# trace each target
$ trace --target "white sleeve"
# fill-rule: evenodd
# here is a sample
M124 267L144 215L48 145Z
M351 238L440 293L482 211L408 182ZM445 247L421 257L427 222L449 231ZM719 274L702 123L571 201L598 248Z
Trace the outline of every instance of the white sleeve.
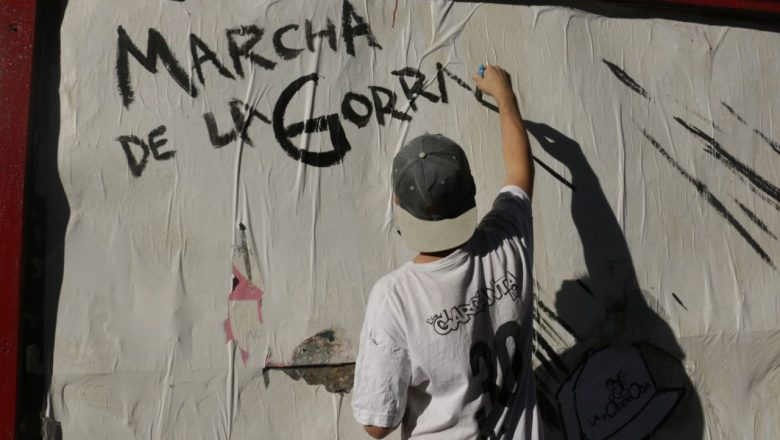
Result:
M352 395L352 406L355 419L359 424L390 428L400 424L405 411L411 370L405 337L398 324L398 311L389 302L389 293L380 281L372 290L366 310L366 315L361 334Z

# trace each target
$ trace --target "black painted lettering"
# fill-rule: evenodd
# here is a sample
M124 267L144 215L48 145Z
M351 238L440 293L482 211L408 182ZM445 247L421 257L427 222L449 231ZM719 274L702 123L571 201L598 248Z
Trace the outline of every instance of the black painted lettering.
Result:
M354 41L355 37L365 36L370 47L383 48L376 40L369 25L365 22L364 18L357 14L353 5L347 0L343 0L342 15L342 35L346 45L347 53L353 56L355 55Z
M270 124L272 121L253 107L237 99L230 100L231 115L234 123L235 129L245 143L251 146L254 146L253 142L248 133L248 129L249 129L253 120L258 119L266 123Z
M140 139L136 136L131 135L127 136L121 136L116 139L121 145L125 155L131 174L135 177L140 177L142 173L147 165L150 152L148 146ZM141 159L137 158L133 150L133 145L137 146L141 151Z
M359 128L361 128L367 125L371 117L373 109L371 102L366 96L357 93L349 92L343 98L341 106L341 112L345 119L353 123ZM353 101L361 104L364 108L363 114L358 113L353 106Z
M275 32L273 38L273 44L277 54L284 60L291 60L297 57L303 50L298 48L290 48L284 45L283 40L284 34L290 31L298 30L299 26L296 24L291 24L279 28Z
M175 150L164 151L160 152L159 149L167 144L167 139L158 137L164 135L167 129L163 124L150 132L148 136L148 146L154 159L160 161L171 159L175 156Z
M395 109L395 103L397 98L394 92L385 88L377 86L370 86L369 89L371 90L375 115L378 123L383 126L385 125L385 115L389 115L394 118L404 121L409 121L413 118L407 114L401 113ZM381 95L384 95L384 101L383 99Z
M438 85L440 98L442 103L447 104L448 102L448 93L447 93L445 77L443 65L441 63L437 63L436 65L437 73L436 71L437 77L437 83Z
M266 123L270 124L271 120L251 106L238 99L232 99L229 103L230 110L233 127L228 133L220 134L214 115L210 112L203 115L207 128L212 146L218 149L223 147L234 141L240 137L243 142L250 146L254 146L253 142L248 133L248 130L253 120L258 119Z
M287 86L281 94L275 106L273 113L272 123L275 136L280 145L289 156L308 165L320 167L327 167L341 162L351 147L347 139L338 114L331 114L310 119L304 122L299 122L286 126L284 119L288 105L302 87L309 82L317 83L319 77L315 73L300 77ZM298 148L289 140L303 133L323 132L328 130L333 150L322 152L314 152Z
M119 91L122 98L123 104L127 109L134 100L134 92L131 82L128 55L132 55L148 72L156 74L158 58L176 83L192 97L196 97L198 93L196 86L191 81L188 74L184 71L162 35L155 29L149 27L146 54L141 51L131 39L123 27L119 25L118 29L116 71Z
M215 149L221 148L231 143L237 138L238 134L234 127L229 132L222 134L219 132L219 128L215 118L213 112L208 112L204 114L204 119L208 133L210 142Z
M418 110L415 100L419 95L434 103L438 102L440 98L434 94L424 91L425 81L425 75L418 70L410 67L408 67L394 71L392 71L391 74L399 77L400 84L405 95L409 102L410 106L414 111ZM407 77L414 79L414 83L410 86L406 81Z
M311 52L315 52L314 43L315 38L327 37L328 43L331 48L334 52L337 51L337 42L336 27L329 18L326 18L326 28L316 33L313 32L312 22L309 20L305 20L305 32L307 48Z
M473 91L475 98L480 104L489 109L495 112L498 112L498 107L491 103L486 101L481 91L477 88L473 88L470 86L462 79L445 68L438 65L437 64L437 68L453 80L460 86L465 89L469 91ZM440 84L440 88L442 87Z
M248 26L241 26L229 29L226 32L228 43L229 54L233 61L235 71L240 77L244 78L244 72L241 58L247 58L253 63L267 70L274 70L276 63L252 51L253 47L261 40L265 30L253 25ZM248 37L240 44L236 41L238 37Z
M195 34L190 34L190 48L195 70L202 85L206 84L205 83L202 66L203 63L210 62L215 66L221 76L231 79L236 79L233 75L219 60L215 52Z

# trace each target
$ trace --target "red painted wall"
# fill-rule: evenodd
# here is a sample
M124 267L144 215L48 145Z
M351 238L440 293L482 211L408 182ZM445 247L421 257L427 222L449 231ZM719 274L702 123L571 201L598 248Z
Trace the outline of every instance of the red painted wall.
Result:
M28 142L28 113L29 107L36 0L4 0L0 8L0 319L0 439L13 439L15 435L18 351L19 301L21 272L23 203L26 154Z

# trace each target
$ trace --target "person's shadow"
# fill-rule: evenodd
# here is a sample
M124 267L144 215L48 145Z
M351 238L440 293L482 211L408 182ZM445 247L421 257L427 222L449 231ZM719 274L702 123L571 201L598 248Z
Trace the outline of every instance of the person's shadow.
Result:
M526 128L546 152L569 169L572 180L571 214L582 244L588 275L562 282L556 294L555 311L540 301L537 316L537 357L542 363L536 370L537 394L547 439L639 439L654 436L665 439L694 439L703 437L703 413L699 397L683 366L685 355L665 319L663 310L653 296L642 292L623 232L608 203L597 177L587 161L579 144L548 125L526 121ZM575 343L561 353L554 352L553 345L564 345L567 338Z

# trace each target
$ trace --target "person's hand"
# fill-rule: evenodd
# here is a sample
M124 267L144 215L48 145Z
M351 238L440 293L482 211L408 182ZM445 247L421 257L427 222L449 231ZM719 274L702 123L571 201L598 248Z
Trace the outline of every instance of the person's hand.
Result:
M484 76L474 75L473 78L478 89L487 95L491 96L499 102L508 99L514 99L514 93L512 88L510 75L501 67L494 65L485 65Z

